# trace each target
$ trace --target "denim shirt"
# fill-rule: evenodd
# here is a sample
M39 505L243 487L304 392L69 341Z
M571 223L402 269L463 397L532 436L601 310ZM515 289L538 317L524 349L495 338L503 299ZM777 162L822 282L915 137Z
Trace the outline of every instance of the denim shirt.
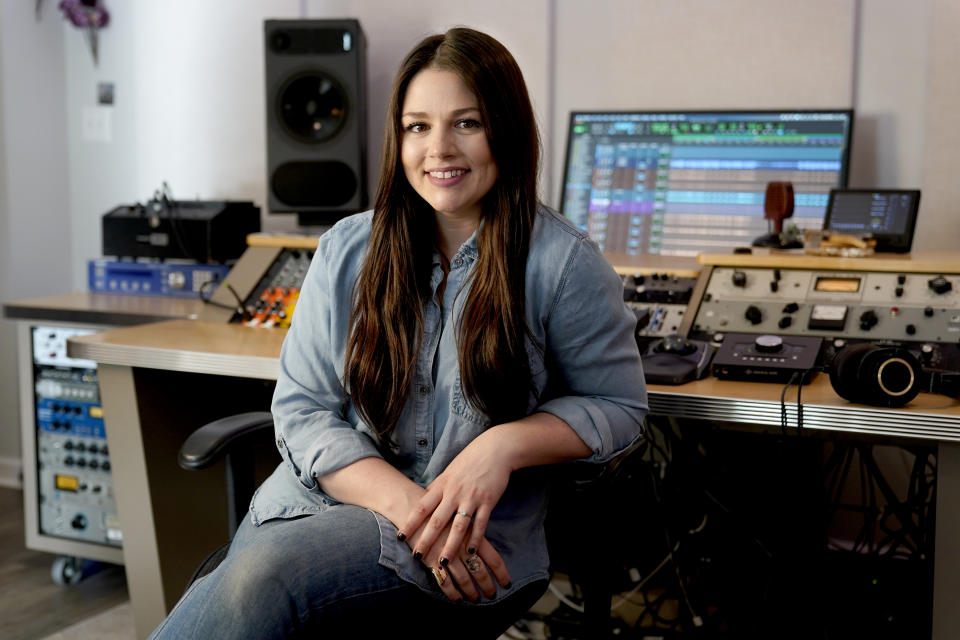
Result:
M423 308L424 330L413 387L392 437L393 445L382 444L344 397L344 363L354 284L362 265L371 228L371 211L343 219L322 236L307 274L280 358L280 370L272 405L278 449L284 461L255 493L250 508L253 523L320 513L337 502L321 492L315 479L366 457L383 457L421 487L433 481L468 443L490 426L489 420L468 402L461 387L455 333L470 285L470 275L477 260L476 234L462 245L452 260L441 302L436 295ZM559 215L541 206L534 221L526 269L526 322L531 334L526 344L536 395L531 393L529 412L547 412L565 421L593 451L586 461L606 462L641 436L648 403L639 354L634 338L635 316L623 302L621 281L592 240ZM516 471L492 514L485 535L505 560L515 589L548 575L548 559L543 528L549 477L539 468ZM444 598L427 569L412 557L409 547L396 539L396 526L376 513L381 533L380 563L427 591ZM444 276L437 254L430 283L435 294ZM494 602L506 593L500 588Z

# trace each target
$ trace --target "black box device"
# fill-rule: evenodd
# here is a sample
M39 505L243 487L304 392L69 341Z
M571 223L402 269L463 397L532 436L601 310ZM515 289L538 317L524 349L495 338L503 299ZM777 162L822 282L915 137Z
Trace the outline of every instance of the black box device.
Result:
M872 234L877 241L876 251L905 253L910 252L921 192L917 190L868 189L831 189L822 229L848 234Z
M251 202L233 201L184 201L162 200L140 204L119 206L104 215L102 219L102 255L123 258L185 259L203 263L236 260L246 249L246 238L248 234L260 231L260 209Z

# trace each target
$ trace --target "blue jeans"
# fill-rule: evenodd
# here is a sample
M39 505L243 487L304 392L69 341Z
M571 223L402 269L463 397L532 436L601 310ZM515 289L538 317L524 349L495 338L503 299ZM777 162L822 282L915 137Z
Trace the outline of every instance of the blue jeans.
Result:
M284 520L274 520L255 526L246 517L237 532L226 558L214 571L194 582L161 625L151 634L150 639L258 639L302 637L421 637L496 638L529 608L547 588L546 580L527 584L494 605L490 603L450 602L439 590L431 595L398 577L394 571L379 565L380 529L372 512L350 505L337 505L319 514Z

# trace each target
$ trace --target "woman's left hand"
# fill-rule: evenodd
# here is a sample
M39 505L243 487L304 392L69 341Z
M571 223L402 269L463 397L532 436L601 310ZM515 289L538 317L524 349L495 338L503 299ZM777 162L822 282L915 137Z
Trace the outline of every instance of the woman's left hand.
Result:
M458 551L466 540L468 553L474 553L479 547L492 511L506 489L512 470L502 448L498 446L494 430L488 430L474 440L457 455L443 472L427 487L426 491L399 530L403 532L415 532L423 525L423 530L417 541L415 551L426 556L444 530L450 525L449 533L439 554L441 559L457 558Z

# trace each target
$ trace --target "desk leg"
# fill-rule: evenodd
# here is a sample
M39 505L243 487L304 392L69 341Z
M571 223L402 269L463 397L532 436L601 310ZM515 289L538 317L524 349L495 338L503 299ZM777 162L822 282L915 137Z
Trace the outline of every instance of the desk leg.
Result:
M98 371L106 427L111 455L114 490L123 533L123 554L137 637L144 638L166 617L167 607L164 596L147 472L132 368L124 366L100 365Z
M960 600L960 445L953 443L940 443L938 447L935 544L934 563L934 582L932 639L937 640L947 640L957 637L957 604Z
M99 371L105 422L113 467L114 485L119 519L124 533L123 553L137 636L143 639L162 621L184 591L193 572L207 554L229 539L224 464L220 463L202 471L184 471L177 462L179 448L191 432L214 419L248 411L269 409L274 384L255 379L185 373L102 364ZM269 433L259 445L271 472L279 460Z

